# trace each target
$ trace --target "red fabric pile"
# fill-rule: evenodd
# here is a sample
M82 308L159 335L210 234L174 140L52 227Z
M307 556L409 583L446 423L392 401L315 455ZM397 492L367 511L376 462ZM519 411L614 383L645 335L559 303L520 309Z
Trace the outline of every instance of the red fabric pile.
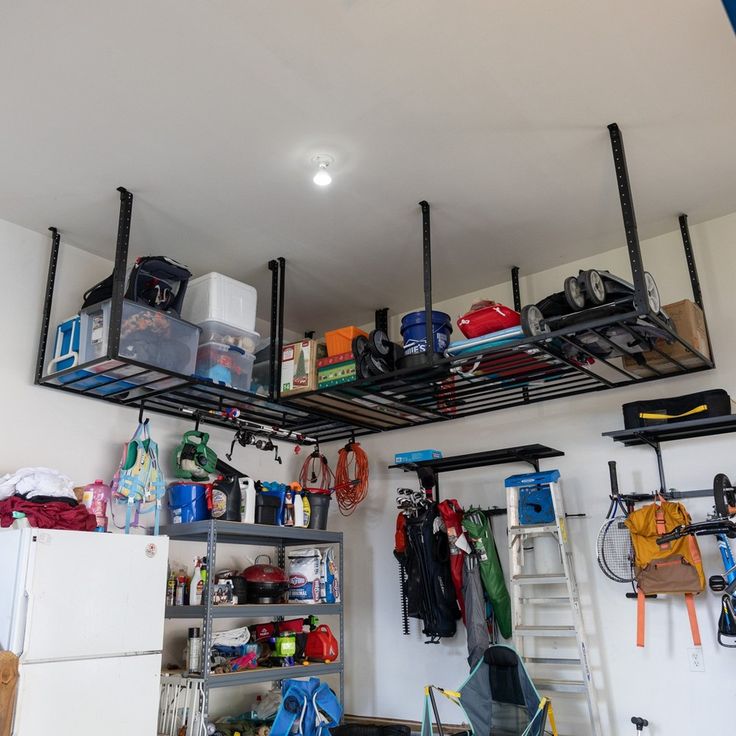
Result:
M84 505L78 504L73 506L68 503L59 501L33 502L19 496L12 496L0 502L0 527L10 527L13 521L12 512L16 511L24 513L32 527L42 528L87 531L94 531L96 527L96 516L90 513Z

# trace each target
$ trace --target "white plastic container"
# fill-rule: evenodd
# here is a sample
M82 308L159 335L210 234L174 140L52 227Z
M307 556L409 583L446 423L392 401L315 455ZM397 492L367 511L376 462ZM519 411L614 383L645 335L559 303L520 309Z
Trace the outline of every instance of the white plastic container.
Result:
M251 353L255 353L260 343L260 336L257 332L253 332L232 327L227 324L210 320L201 323L200 344L211 342L215 342L233 345L241 348L246 352Z
M255 514L256 496L255 483L251 478L243 477L239 479L241 492L241 522L251 524L255 523Z
M237 329L251 332L255 331L257 300L257 290L251 286L218 273L213 272L192 280L188 284L186 295L183 303L182 314L183 318L198 325L208 321L215 321Z

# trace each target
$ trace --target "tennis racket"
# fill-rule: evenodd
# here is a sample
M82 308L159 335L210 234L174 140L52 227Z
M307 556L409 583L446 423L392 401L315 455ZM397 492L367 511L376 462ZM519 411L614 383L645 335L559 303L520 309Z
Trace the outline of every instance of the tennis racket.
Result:
M624 523L629 511L622 501L619 493L615 461L609 461L609 469L611 488L611 502L604 522L599 532L597 540L597 561L602 572L610 579L619 583L631 583L634 579L634 551L629 530Z

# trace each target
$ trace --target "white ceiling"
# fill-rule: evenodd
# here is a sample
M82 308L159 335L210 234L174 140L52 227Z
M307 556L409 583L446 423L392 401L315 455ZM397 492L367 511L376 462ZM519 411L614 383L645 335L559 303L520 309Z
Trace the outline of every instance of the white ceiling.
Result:
M267 314L268 259L282 254L288 258L287 321L298 329L368 321L375 306L410 309L421 304L420 198L433 203L435 298L445 298L505 280L512 263L529 272L624 244L606 124L616 120L624 131L641 234L646 237L676 228L675 215L686 210L695 222L736 210L736 40L719 0L671 0L667 2L562 0L296 0L281 2L242 0L3 0L0 7L0 217L40 231L57 224L69 242L111 258L114 249L118 184L136 193L131 254L172 254L198 273L217 269L262 287L261 314ZM312 185L309 158L323 151L334 156L333 185L325 191Z

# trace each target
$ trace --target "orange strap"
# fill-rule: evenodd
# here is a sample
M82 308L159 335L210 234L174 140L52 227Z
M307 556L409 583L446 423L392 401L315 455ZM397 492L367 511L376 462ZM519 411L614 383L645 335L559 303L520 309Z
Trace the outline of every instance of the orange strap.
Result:
M701 637L698 624L695 605L694 601L694 597L692 593L687 593L685 596L693 643L696 646L701 646Z
M645 647L645 595L640 587L637 591L637 639L636 641L637 647Z
M701 564L702 562L701 556L699 551L699 547L695 538L694 535L688 535L687 538L689 549L693 562L696 566Z
M662 536L667 532L666 527L664 511L661 505L658 505L655 512L655 517L657 533L658 536ZM660 545L660 549L669 549L669 542L664 544Z

